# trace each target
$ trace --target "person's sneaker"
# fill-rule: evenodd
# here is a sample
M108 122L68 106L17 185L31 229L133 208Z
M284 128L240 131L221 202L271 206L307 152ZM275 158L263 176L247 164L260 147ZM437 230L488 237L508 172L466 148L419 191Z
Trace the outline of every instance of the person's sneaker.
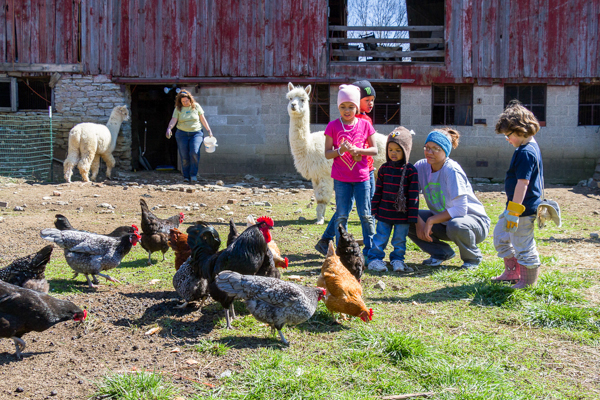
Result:
M195 177L191 177L191 182L193 183L197 183L198 181L198 180L197 176L193 176Z
M188 178L184 178L183 181L186 182L190 182L190 179Z
M411 272L415 270L411 267L407 266L402 260L394 260L390 262L392 263L391 264L394 272Z
M444 259L440 259L433 257L431 257L423 261L422 260L422 265L434 267L441 265L443 262L448 260L452 258L454 256Z
M475 270L478 266L478 264L470 263L471 262L466 262L459 268L466 270Z
M314 247L316 250L324 256L326 256L328 250L330 239L321 238L318 242Z
M383 272L388 270L386 264L383 260L372 260L368 265L368 269L374 271L379 272Z

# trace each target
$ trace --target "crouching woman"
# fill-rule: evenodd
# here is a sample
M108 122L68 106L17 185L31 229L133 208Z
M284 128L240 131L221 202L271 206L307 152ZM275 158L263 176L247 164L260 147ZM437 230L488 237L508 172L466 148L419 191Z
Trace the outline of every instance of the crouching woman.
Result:
M482 254L477 245L487 237L491 222L482 204L476 197L464 171L457 162L449 158L452 149L458 146L460 134L456 130L444 128L432 131L427 137L424 149L425 159L418 160L414 165L418 172L419 187L422 191L429 210L420 210L417 223L410 226L408 237L431 257L421 263L430 266L437 266L454 257L455 253L447 242L454 242L459 249L463 269L475 269L482 261Z

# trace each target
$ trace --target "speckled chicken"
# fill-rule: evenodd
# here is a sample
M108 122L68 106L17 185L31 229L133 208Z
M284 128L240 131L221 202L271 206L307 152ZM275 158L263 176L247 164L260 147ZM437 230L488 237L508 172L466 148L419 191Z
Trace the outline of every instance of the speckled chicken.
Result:
M78 231L61 231L57 229L45 229L40 232L42 238L53 242L64 249L65 258L68 265L75 271L74 278L80 273L85 274L89 287L94 287L98 282L96 275L101 276L110 281L115 282L120 282L106 274L100 272L112 269L118 266L123 258L140 239L140 235L136 233L125 235L119 239L91 233ZM92 274L93 284L88 276Z
M111 232L105 235L106 236L114 237L119 238L127 234L135 233L139 229L134 225L129 226L122 226L118 227ZM55 227L60 230L76 230L70 223L68 219L64 215L56 214L55 217L56 219L54 223Z
M293 283L274 278L248 275L244 275L231 271L225 271L218 274L215 281L219 289L238 299L244 299L248 310L258 321L266 323L271 326L272 330L277 330L283 343L289 344L281 330L284 325L296 325L306 321L314 314L318 301L325 296L325 288L301 286Z
M341 223L338 227L340 234L340 238L336 250L336 255L339 256L341 262L356 279L356 280L360 282L365 266L364 256L360 247L356 240L354 239L353 235L345 230Z
M202 276L209 280L209 291L212 298L223 306L227 323L227 329L232 329L231 324L231 318L235 318L233 306L234 297L229 295L218 288L214 282L215 277L222 271L229 270L248 275L267 275L278 272L274 264L272 254L267 245L271 238L270 230L273 228L274 222L270 217L260 217L257 224L248 228L237 237L226 249L221 251L214 263L206 264L202 267Z
M202 275L202 268L210 268L214 263L218 255L217 251L221 243L218 232L211 226L204 222L199 222L195 225L187 228L187 239L191 254L187 260L182 264L173 277L173 285L177 292L183 299L185 303L175 308L181 308L186 307L189 302L201 300L201 308L209 295L208 282Z
M53 249L53 245L48 245L40 250L36 253L20 258L0 270L0 280L4 281L11 284L44 293L49 292L49 286L45 276L45 268L51 257Z
M23 335L32 331L42 332L60 322L71 320L82 321L87 317L87 310L82 310L70 301L53 298L47 294L23 288L0 281L0 337L13 339L16 349L16 359L22 359L22 352L27 344L21 339Z
M163 256L163 262L165 259L165 254L169 248L169 234L171 229L178 228L181 222L183 222L185 215L181 213L166 219L162 219L155 216L149 209L144 199L140 199L140 204L142 213L141 222L142 233L141 234L141 245L148 253L148 265L152 265L151 256L153 252L161 251Z
M373 313L372 309L367 308L362 297L362 288L360 284L350 272L342 264L339 257L335 253L332 241L330 241L326 259L323 264L321 269L321 273L317 281L317 285L326 289L325 304L329 311L333 313L337 312L343 314L359 317L366 323L372 320Z

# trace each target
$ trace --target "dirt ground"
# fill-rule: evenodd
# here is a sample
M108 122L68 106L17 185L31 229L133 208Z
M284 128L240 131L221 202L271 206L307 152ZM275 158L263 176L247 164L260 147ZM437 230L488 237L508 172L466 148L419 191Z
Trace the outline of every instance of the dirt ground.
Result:
M94 382L108 371L161 370L189 393L192 383L211 385L218 384L217 376L227 369L237 369L233 353L225 359L191 351L189 345L194 344L200 336L209 337L221 307L205 307L201 313L192 308L177 311L173 308L179 300L174 290L154 290L147 286L106 284L103 279L99 288L92 290L82 283L79 293L66 296L70 300L86 308L96 316L93 323L82 326L72 322L62 323L45 332L24 335L27 346L22 361L15 361L13 340L0 339L0 398L37 399L53 398L66 399L84 399L94 391ZM256 180L239 177L218 177L202 181L195 187L183 185L178 175L170 173L142 172L138 173L120 173L120 180L102 184L42 184L5 179L0 180L0 201L8 201L8 207L0 210L0 266L6 265L14 259L36 251L48 244L38 236L41 228L53 227L55 213L66 213L75 227L97 232L109 232L116 226L139 222L139 198L143 195L152 196L146 199L150 205L162 204L169 207L155 212L162 216L175 214L172 204L190 208L186 213L190 222L202 218L212 221L219 217L226 217L225 212L217 209L231 199L262 201L277 197L278 193L268 189L284 188L287 195L278 198L305 205L312 195L310 183L293 178L273 180L269 178ZM600 218L600 191L578 187L555 187L547 190L550 197L558 201L565 215L579 215L575 228L554 238L557 246L566 240L570 245L561 254L561 263L569 263L574 268L599 268L600 241L590 238L590 226L597 226ZM145 335L145 327L168 315L175 322L170 331L155 335ZM481 199L503 201L502 185L476 185ZM221 178L225 184L223 192L211 185ZM99 207L100 203L110 203L116 212ZM201 362L202 368L186 363L189 358ZM247 347L260 346L264 339L258 337L255 343L248 343ZM190 203L204 203L208 206L195 210ZM309 219L314 218L314 208L304 215ZM15 206L25 206L24 211L13 211ZM52 257L63 257L59 250ZM192 194L184 189L195 189Z

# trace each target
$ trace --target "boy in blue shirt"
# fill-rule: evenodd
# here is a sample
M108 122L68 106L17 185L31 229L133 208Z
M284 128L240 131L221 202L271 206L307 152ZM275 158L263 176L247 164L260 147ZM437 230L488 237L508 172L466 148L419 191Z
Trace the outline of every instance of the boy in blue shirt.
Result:
M494 245L499 257L504 259L505 270L503 274L492 279L492 281L519 281L512 287L518 289L533 285L537 280L540 264L540 260L534 237L534 224L537 214L537 209L542 199L542 189L543 165L539 147L533 136L539 131L540 126L533 113L524 107L518 101L512 100L501 115L496 125L496 133L505 135L506 140L516 148L506 175L505 184L505 190L507 197L507 208L501 216L494 230Z

